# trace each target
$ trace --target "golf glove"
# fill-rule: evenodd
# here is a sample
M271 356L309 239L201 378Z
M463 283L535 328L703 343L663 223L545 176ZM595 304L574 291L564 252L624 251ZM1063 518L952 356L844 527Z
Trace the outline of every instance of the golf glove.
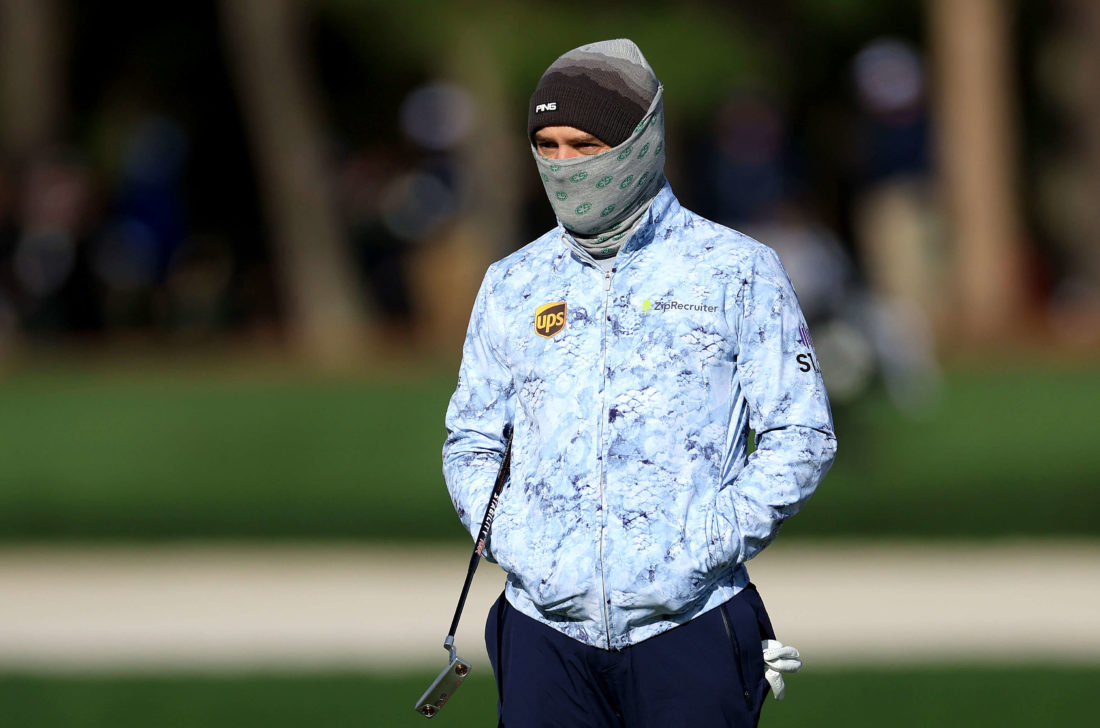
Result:
M782 700L785 695L785 685L782 673L791 672L797 672L803 667L798 650L792 646L787 646L776 640L763 640L762 645L763 654L765 665L765 677L770 685L773 694L776 700Z

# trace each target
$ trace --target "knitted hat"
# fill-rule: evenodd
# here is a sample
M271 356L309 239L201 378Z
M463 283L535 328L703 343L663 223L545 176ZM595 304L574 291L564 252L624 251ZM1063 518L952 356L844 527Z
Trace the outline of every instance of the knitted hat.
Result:
M528 135L530 139L538 129L548 126L571 126L587 132L613 147L627 139L645 114L659 87L659 82L637 45L627 39L615 39L581 46L562 55L543 74L531 99L528 120Z

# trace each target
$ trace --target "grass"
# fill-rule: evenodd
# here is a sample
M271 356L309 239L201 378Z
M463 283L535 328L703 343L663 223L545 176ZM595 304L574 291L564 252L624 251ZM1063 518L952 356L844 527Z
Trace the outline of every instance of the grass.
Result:
M141 375L135 378L50 376L10 380L0 391L0 521L0 537L15 538L328 537L377 538L422 537L433 532L461 538L442 483L439 452L444 435L442 415L453 384L441 377L382 384L360 381L263 380L247 381Z
M172 373L99 374L56 372L10 375L0 382L0 540L227 538L306 538L386 540L468 539L456 521L439 472L443 413L454 383L454 372L419 375L394 381L315 379L291 376L218 376ZM945 379L939 405L914 418L901 415L878 395L836 413L840 448L837 464L805 511L786 525L784 537L1100 535L1100 462L1095 443L1100 407L1100 368L951 372Z
M410 708L434 675L426 673L385 677L372 674L321 674L294 676L247 676L224 678L201 676L130 677L124 676L54 677L0 674L0 711L4 724L29 728L215 728L282 727L341 728L424 726L424 719ZM1035 666L947 666L912 668L815 670L789 678L787 699L780 703L769 698L760 724L765 728L805 725L859 727L976 726L1087 725L1094 713L1096 684L1100 684L1100 665L1075 669ZM431 725L457 728L489 726L495 724L495 687L487 671L472 676Z
M872 398L837 414L839 450L837 464L803 514L789 523L787 534L892 536L1005 536L1067 534L1097 536L1100 532L1100 462L1094 442L1100 427L1100 369L1030 371L954 372L945 377L938 406L910 418L901 415L882 398Z

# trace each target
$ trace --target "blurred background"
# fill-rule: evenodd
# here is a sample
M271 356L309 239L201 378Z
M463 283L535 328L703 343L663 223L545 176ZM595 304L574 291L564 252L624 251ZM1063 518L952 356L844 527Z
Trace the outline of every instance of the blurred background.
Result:
M1090 0L816 0L548 3L348 0L234 0L148 3L102 0L0 0L0 713L17 726L413 725L412 703L444 663L439 646L463 577L469 539L456 520L439 472L445 406L453 388L468 314L485 268L555 224L525 141L526 100L545 67L562 52L591 41L628 36L640 46L666 88L669 182L687 208L758 238L780 252L810 323L836 416L840 455L825 483L753 574L771 607L815 654L814 669L791 679L788 700L765 710L763 725L1022 724L1084 716L1100 672L1100 539L1100 172L1100 3ZM455 725L492 724L494 683L481 668L441 719ZM481 602L467 609L465 651L480 659ZM485 568L482 602L499 588L499 573Z

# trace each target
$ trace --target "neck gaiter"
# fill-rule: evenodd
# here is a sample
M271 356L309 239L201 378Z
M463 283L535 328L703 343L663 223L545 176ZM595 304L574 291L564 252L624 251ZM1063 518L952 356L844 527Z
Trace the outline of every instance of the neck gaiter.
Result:
M580 244L598 257L606 257L615 253L643 215L651 201L664 186L664 137L663 88L659 87L648 110L630 137L619 145L601 154L558 160L541 157L532 144L532 151L551 205L558 219Z

